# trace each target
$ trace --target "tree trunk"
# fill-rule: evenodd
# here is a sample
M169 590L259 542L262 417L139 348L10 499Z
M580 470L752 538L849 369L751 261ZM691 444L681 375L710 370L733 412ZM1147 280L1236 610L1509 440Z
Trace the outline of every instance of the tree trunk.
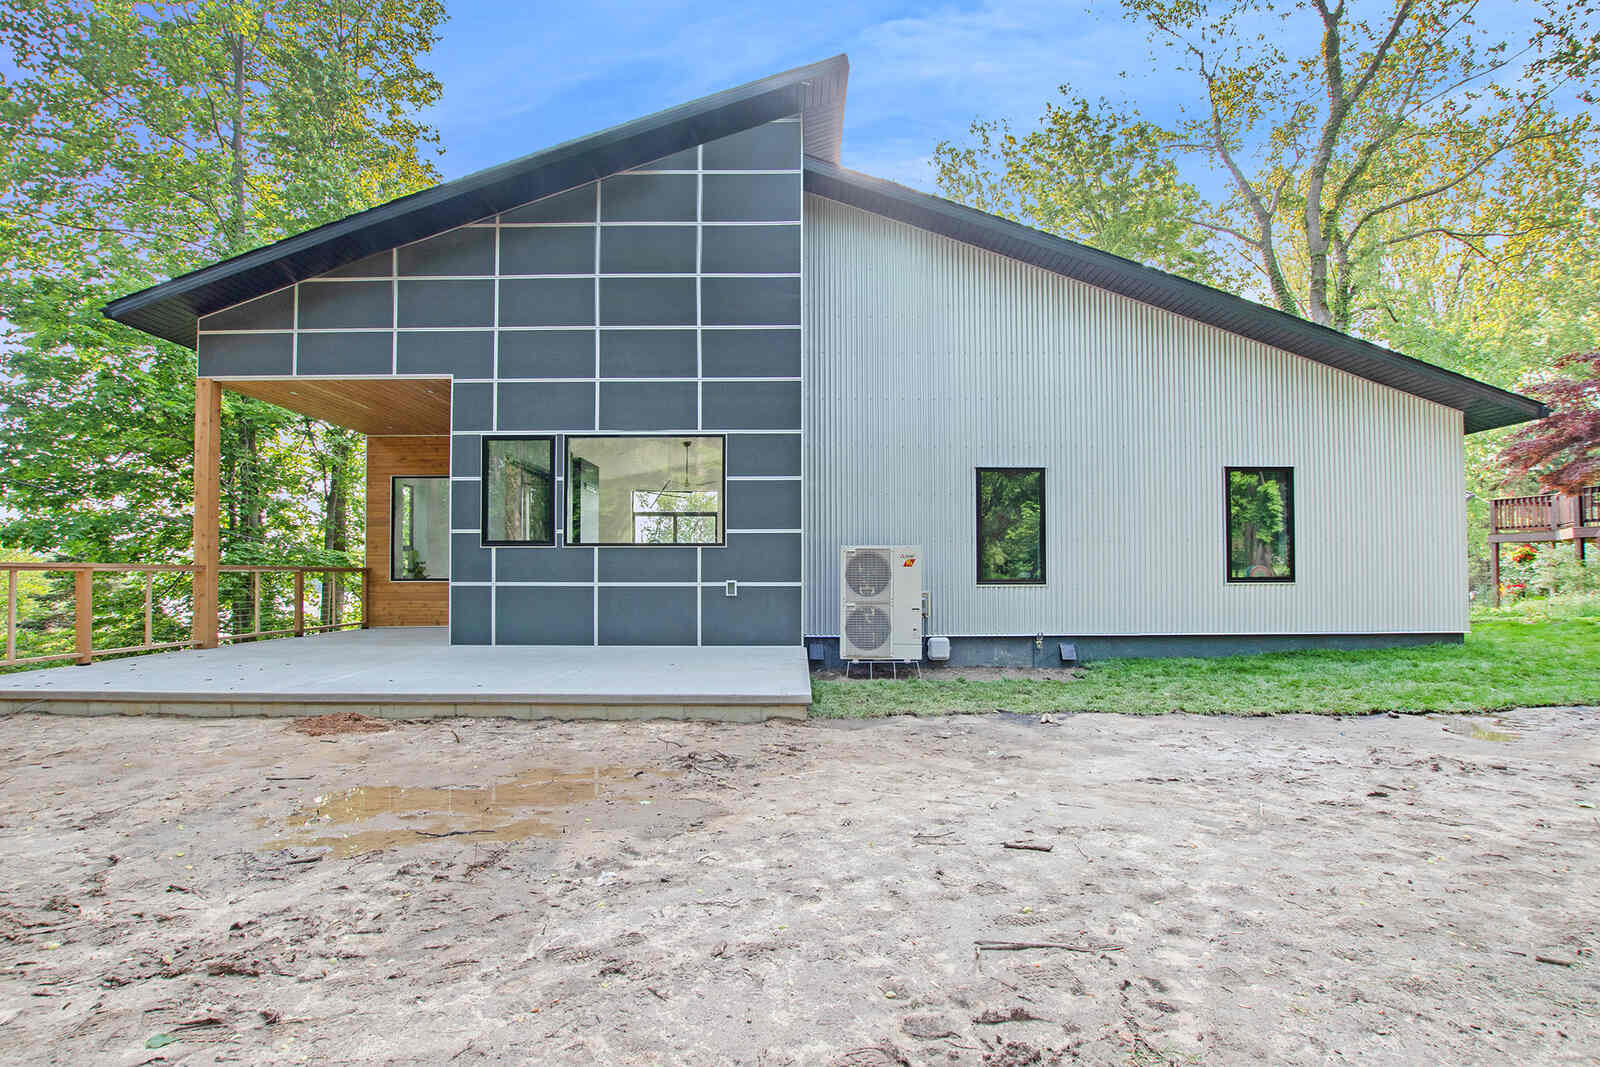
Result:
M324 548L333 552L344 553L350 549L349 504L354 443L349 432L338 429L329 429L327 437L329 457L324 508ZM341 588L335 596L326 595L331 586L326 586L323 601L323 625L331 625L342 618L346 589Z
M230 155L231 209L230 237L234 252L241 250L245 234L245 190L246 170L244 137L245 63L245 43L241 34L233 33L229 41L232 58L232 105Z

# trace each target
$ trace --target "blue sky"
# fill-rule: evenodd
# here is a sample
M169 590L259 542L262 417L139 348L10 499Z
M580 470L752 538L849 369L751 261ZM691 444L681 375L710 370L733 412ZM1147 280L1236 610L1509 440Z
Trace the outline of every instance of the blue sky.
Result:
M1197 91L1189 75L1167 72L1168 57L1152 62L1143 29L1124 23L1115 0L978 0L966 3L897 3L880 0L743 0L736 4L601 0L569 5L517 5L494 0L446 0L450 18L430 62L444 84L444 98L426 116L440 131L445 153L439 164L448 179L734 85L843 52L851 58L842 161L849 167L932 191L931 153L942 139L962 140L973 118L1006 118L1027 129L1064 82L1090 97L1137 101L1142 114L1159 122L1175 119L1181 100ZM1480 25L1504 28L1527 25L1526 0L1484 0L1477 12ZM1315 17L1304 9L1294 13L1295 51L1315 46ZM1357 13L1380 19L1393 11L1389 0L1350 0Z
M1030 122L1064 81L1094 95L1123 96L1119 70L1144 68L1143 34L1121 23L1115 7L1009 0L959 6L828 0L804 4L752 0L736 5L598 2L522 9L483 0L449 0L450 18L431 63L445 85L444 99L430 112L447 152L439 163L447 179L727 87L845 51L851 62L844 135L844 163L853 168L929 190L933 185L928 159L939 140L961 138L973 117L1003 116ZM1175 84L1134 86L1143 101L1171 99Z

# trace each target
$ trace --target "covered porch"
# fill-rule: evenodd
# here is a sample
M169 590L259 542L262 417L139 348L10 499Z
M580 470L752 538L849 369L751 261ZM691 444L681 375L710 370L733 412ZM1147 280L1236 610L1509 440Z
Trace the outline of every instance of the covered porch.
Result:
M317 715L343 711L403 719L461 716L576 719L698 719L740 721L805 717L810 703L809 669L803 647L451 646L445 627L391 627L336 632L162 653L0 675L0 711L75 714L157 714L201 717Z
M387 376L367 378L199 378L196 393L192 564L0 563L6 586L4 650L0 655L0 713L305 716L342 711L397 718L464 716L579 719L686 718L739 721L806 716L810 701L809 666L802 646L451 645L449 630L448 515L440 559L436 533L398 497L405 485L450 477L451 379ZM367 436L365 567L223 565L219 545L221 396L227 388ZM29 582L52 572L70 573L69 595L46 600L28 596ZM75 664L4 673L4 669L65 661ZM29 628L28 608L42 616Z

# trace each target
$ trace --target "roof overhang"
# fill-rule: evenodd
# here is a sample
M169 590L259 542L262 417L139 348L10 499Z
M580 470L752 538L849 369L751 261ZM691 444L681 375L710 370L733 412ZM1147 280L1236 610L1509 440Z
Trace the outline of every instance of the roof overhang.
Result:
M849 60L842 55L755 81L427 189L223 261L111 302L103 312L113 320L194 349L197 318L355 261L660 158L780 118L801 113L807 154L838 161Z
M1462 411L1466 433L1524 422L1549 414L1542 403L1222 291L946 200L840 167L835 160L806 158L805 191L1040 267Z

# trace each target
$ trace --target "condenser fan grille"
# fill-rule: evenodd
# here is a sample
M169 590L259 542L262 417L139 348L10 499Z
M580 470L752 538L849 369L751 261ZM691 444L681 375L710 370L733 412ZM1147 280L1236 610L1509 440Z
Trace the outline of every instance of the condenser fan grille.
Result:
M890 619L888 614L878 607L863 606L850 609L846 623L846 637L849 644L862 651L876 650L886 644L890 637Z
M850 556L845 569L845 581L849 590L858 596L875 597L880 596L890 583L891 571L887 557L880 552L862 551Z

